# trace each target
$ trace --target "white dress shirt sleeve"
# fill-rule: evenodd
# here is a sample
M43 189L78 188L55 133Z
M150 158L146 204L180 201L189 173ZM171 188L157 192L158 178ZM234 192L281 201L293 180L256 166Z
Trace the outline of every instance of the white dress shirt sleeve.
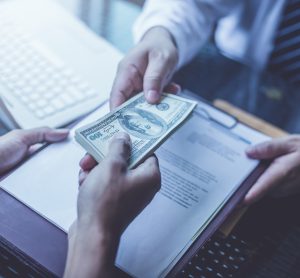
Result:
M165 28L171 33L175 40L179 51L179 62L178 67L180 67L192 59L197 53L210 36L218 19L228 13L233 4L241 1L231 0L146 0L143 11L135 23L133 30L135 42L140 41L146 32L150 29L156 26L160 26Z

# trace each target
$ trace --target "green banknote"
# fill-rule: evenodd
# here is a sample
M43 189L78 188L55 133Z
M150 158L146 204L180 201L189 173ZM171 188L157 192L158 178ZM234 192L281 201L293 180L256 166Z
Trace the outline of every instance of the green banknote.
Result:
M146 157L154 152L187 118L196 106L196 102L184 98L169 94L164 94L159 104L154 105L147 102L142 92L110 113L96 121L80 128L75 131L75 138L78 143L99 162L107 155L110 139L119 132L125 132L130 135L132 142L132 151L128 167L133 168Z

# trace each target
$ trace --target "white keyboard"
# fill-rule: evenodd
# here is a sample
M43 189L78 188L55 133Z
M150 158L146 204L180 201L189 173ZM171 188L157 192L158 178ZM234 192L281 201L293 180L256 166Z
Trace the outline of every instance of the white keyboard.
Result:
M39 119L44 119L64 110L69 109L96 96L98 93L82 80L71 70L67 67L40 42L26 34L10 23L1 22L0 35L0 82L9 90L16 100L22 103L27 110Z

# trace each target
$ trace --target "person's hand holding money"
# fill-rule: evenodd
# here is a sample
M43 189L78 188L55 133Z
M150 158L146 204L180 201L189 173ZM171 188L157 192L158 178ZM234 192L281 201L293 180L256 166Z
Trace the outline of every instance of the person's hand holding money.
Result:
M130 223L152 199L160 187L160 173L157 159L154 155L147 159L141 164L133 170L128 170L128 161L131 151L131 144L129 136L125 133L119 133L114 137L110 143L108 154L100 164L97 164L95 160L87 154L80 163L82 169L80 173L80 185L78 200L78 218L73 228L72 234L70 238L70 250L66 273L66 277L97 277L97 273L101 273L105 277L113 276L111 272L113 268L120 236L124 230ZM81 265L80 269L76 267Z
M145 97L150 104L158 103L160 99L163 90L168 93L175 93L180 90L179 86L173 83L168 85L176 68L178 61L178 51L174 41L170 33L164 27L156 27L149 30L138 45L132 49L120 63L111 93L110 100L110 106L112 110L117 107L138 93L144 90Z

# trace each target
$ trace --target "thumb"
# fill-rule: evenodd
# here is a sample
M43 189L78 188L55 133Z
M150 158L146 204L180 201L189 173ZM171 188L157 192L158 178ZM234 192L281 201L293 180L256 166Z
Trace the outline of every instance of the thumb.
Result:
M83 182L86 178L88 179L87 175L94 176L93 180L97 181L103 179L103 175L104 173L109 175L116 176L126 171L128 166L128 162L131 152L131 142L130 138L128 134L124 132L119 132L112 138L109 144L108 152L103 161L97 165L96 161L94 159L95 167L89 170L85 169L81 170L80 173L79 182ZM93 160L90 162L93 164ZM90 171L90 174L87 173Z
M290 152L290 146L285 139L276 139L269 141L253 146L249 147L246 151L246 153L250 158L259 159L272 159L282 155Z
M46 127L41 127L43 128L38 128L26 130L22 130L19 134L19 137L20 135L22 141L28 146L35 145L33 144L48 142L48 143L61 141L67 137L69 133L69 129L54 129Z
M109 146L108 154L106 158L106 162L107 160L111 165L114 168L118 167L119 168L127 167L129 158L131 153L131 142L130 138L128 134L124 132L120 132L115 135L112 139Z
M164 55L159 52L153 52L149 54L149 61L148 66L145 73L143 82L143 86L146 98L149 103L156 103L160 100L163 88L167 83L169 78L172 71L172 66L168 60Z

